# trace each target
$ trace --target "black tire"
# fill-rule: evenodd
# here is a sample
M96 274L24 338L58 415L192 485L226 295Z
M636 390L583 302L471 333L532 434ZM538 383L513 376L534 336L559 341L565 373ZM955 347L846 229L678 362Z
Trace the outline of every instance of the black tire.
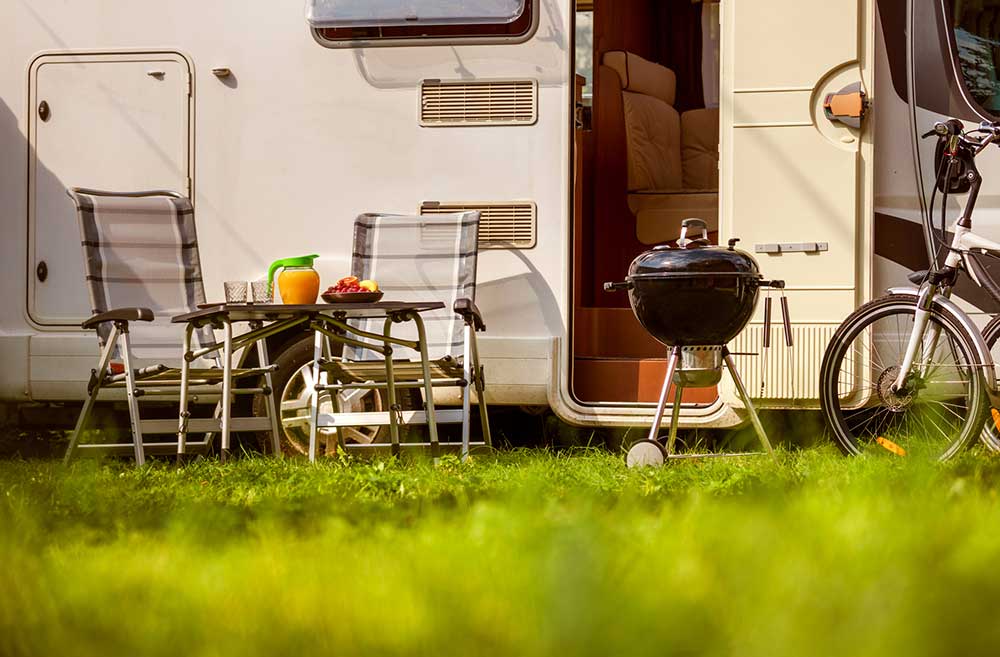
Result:
M927 452L945 461L977 438L982 431L988 407L985 382L978 367L974 340L963 327L946 315L932 310L929 326L939 327L941 333L931 352L932 359L941 353L943 362L931 361L930 374L913 375L913 387L901 395L890 387L898 367L909 333L907 321L912 324L916 298L906 295L890 295L865 304L849 316L836 331L824 355L820 373L820 398L823 414L838 446L846 455L860 455L875 443L875 450L902 448L908 453ZM845 408L840 395L840 376L846 362L850 373L856 362L851 354L852 347L871 358L868 371L874 384L858 386L856 382L846 383L847 399L861 399L850 408ZM855 345L855 340L867 330L880 337L866 345ZM875 323L895 318L895 327ZM931 379L935 375L946 377L937 380Z
M983 338L993 357L995 368L1000 360L1000 314L993 317L982 331ZM985 423L984 429L980 437L981 442L991 451L1000 452L1000 432L995 418L989 416Z
M302 338L286 344L277 354L271 357L272 363L278 365L278 370L271 376L280 416L282 400L292 396L296 397L304 393L303 381L297 378L302 370L312 363L314 346L312 334L305 334ZM304 456L308 454L308 424L291 425L285 422L280 422L282 453L289 456ZM397 393L398 403L403 410L422 408L423 402L419 391L412 389L399 389ZM385 410L388 405L382 391L372 391L361 400L364 410ZM389 426L377 427L360 427L359 432L370 438L370 442L389 442ZM254 415L266 416L264 396L258 395L254 399ZM322 431L318 453L324 454L325 439L335 440L333 429ZM261 434L260 446L263 452L271 452L269 434ZM405 441L407 433L406 427L400 427L400 440ZM335 355L339 355L342 345L334 345Z

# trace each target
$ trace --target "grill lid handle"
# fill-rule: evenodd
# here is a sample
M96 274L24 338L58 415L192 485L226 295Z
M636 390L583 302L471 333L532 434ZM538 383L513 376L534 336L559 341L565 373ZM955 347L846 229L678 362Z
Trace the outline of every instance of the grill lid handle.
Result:
M707 244L709 242L708 229L706 222L698 218L687 218L682 221L680 236L676 242L679 247L683 248L695 241L700 240ZM688 239L687 234L689 228L700 228L702 232L701 238Z
M604 291L609 292L623 290L628 290L632 288L633 284L629 280L624 282L604 282L603 287Z

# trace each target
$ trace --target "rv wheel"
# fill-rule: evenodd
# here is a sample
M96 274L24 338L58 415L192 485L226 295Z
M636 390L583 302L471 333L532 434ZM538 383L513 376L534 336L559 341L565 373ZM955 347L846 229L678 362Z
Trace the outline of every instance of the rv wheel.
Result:
M307 335L281 350L271 361L279 367L272 378L279 409L283 453L290 456L307 455L309 443L310 395L312 384L313 336ZM336 400L340 412L376 412L388 409L382 390L360 390L341 393L325 392L320 395L320 413L333 411ZM338 429L342 434L340 443L368 443L389 442L389 427L371 426ZM337 429L321 429L318 433L318 453L322 455L334 455L338 442ZM397 390L400 404L404 410L420 408L423 403L419 391L407 389ZM254 415L265 416L264 397L256 396L254 402ZM265 437L261 442L265 451L270 451L269 440ZM401 440L406 436L406 428L400 427Z
M628 468L636 468L650 466L658 467L663 465L666 460L666 452L662 445L655 441L651 440L641 440L632 444L627 453L626 458L626 463Z

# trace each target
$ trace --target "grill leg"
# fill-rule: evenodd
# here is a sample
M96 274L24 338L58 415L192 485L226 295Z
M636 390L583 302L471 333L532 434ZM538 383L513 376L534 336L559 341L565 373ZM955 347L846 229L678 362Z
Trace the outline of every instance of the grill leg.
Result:
M724 359L736 386L739 395L744 404L756 433L762 445L770 456L774 457L773 449L744 385L744 384L736 368L734 360L728 350L724 350Z
M667 455L674 455L678 429L679 414L681 407L683 386L675 386L675 396L673 401L668 440L666 447Z
M656 441L664 413L668 393L680 354L680 347L675 347L671 349L667 364L667 369L652 426L649 434L648 439L652 441Z

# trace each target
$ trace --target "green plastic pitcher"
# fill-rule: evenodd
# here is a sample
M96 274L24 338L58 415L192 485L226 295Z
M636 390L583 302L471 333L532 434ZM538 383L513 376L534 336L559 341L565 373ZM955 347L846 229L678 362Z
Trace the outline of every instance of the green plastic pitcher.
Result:
M273 290L274 277L277 270L282 270L278 277L278 288L283 304L315 304L319 295L320 283L320 277L313 267L314 260L320 256L316 254L303 256L280 259L271 264L268 271L268 283L269 289Z

